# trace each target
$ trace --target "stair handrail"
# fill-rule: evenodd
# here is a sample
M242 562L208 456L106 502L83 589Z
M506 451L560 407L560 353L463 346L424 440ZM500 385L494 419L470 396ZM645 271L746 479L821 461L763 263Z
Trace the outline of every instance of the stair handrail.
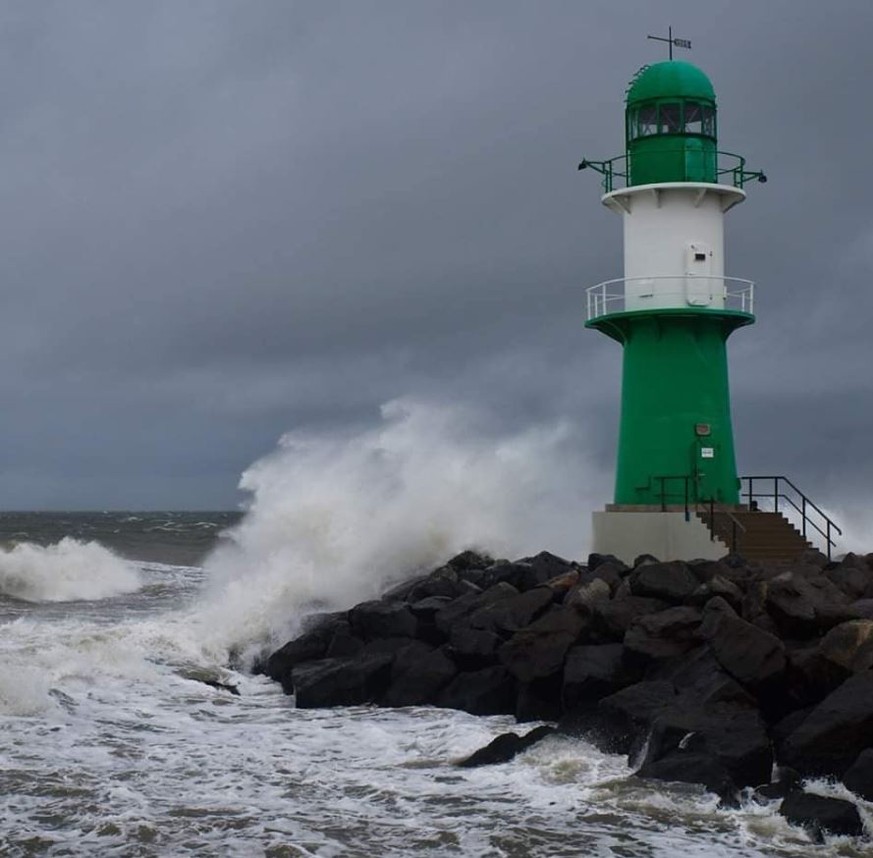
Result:
M730 510L724 509L718 511L727 516L731 523L731 541L730 548L731 554L737 554L737 528L745 534L747 529L733 514ZM708 525L711 541L715 541L716 537L715 528L715 500L711 497L708 502L709 510L709 518Z
M842 537L843 531L832 519L802 492L795 485L791 480L783 475L753 475L740 477L740 481L748 481L748 491L742 492L748 500L749 508L754 510L756 498L768 499L772 498L774 503L774 511L778 513L780 499L788 502L800 515L803 539L807 540L807 523L824 538L828 560L831 559L832 548L837 544L832 537L833 530ZM764 480L772 482L772 492L760 491L755 491L754 480ZM779 490L780 481L793 490L800 500L800 507L791 496ZM823 521L824 529L808 515L807 508L814 510Z
M682 480L683 484L684 506L684 514L686 522L690 520L691 482L695 478L691 475L683 475L655 475L653 479L660 481L660 492L661 512L666 511L667 507L667 494L666 485L668 481Z

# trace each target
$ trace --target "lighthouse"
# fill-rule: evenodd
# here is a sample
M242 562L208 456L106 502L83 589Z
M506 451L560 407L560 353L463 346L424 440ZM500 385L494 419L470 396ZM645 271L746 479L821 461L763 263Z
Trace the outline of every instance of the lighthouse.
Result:
M613 503L593 515L593 551L615 554L627 563L646 551L664 560L720 557L726 550L695 513L699 509L741 509L731 418L726 342L733 332L754 322L754 283L735 276L727 265L724 241L724 217L745 200L748 182L767 180L762 172L747 169L744 157L719 151L716 96L709 78L696 65L672 59L668 60L643 67L631 81L626 94L624 154L605 161L584 160L579 166L602 174L602 203L623 220L624 275L587 289L587 326L619 343L623 351L621 410Z

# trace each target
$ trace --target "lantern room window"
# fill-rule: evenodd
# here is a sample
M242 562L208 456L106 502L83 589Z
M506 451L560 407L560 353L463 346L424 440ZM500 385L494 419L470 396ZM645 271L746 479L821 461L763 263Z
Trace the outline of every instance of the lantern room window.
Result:
M631 110L628 116L629 140L656 135L677 134L697 135L715 137L715 109L709 105L690 100L686 101L644 104Z
M659 109L660 127L660 133L665 134L676 134L682 132L682 105L679 103L666 103L660 105Z

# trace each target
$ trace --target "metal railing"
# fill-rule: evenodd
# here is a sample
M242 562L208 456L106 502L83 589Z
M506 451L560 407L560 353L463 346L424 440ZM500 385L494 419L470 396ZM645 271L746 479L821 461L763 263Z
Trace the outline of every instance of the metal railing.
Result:
M639 153L635 156L626 154L602 161L590 161L584 158L578 167L579 170L590 168L602 174L602 186L605 193L639 184L633 183L630 174L633 165L628 163L634 156L643 161L652 154L661 155L680 155L691 154L692 158L690 167L685 161L678 162L686 165L681 175L671 181L685 182L701 182L701 160L714 157L715 184L729 184L741 190L747 182L754 180L761 182L767 182L766 175L761 171L750 171L745 168L745 158L736 154L723 151L707 152L700 150L689 150L684 147L660 149L655 153Z
M596 284L586 289L588 321L610 313L626 312L629 288L635 305L634 310L648 309L647 302L651 301L653 308L663 308L666 300L668 308L682 308L693 307L703 310L728 310L750 314L754 313L754 282L746 279L713 275L658 275L646 277L616 278ZM668 285L666 281L678 284L680 288L663 290L659 288ZM711 307L713 301L719 302L721 306ZM696 291L702 284L705 292Z
M701 512L701 507L708 512L709 516L706 522L710 535L710 540L714 541L720 536L715 532L716 517L716 502L714 498L699 501L697 494L699 477L692 475L657 475L652 478L659 482L660 488L658 495L662 512L667 510L668 506L673 504L671 499L676 497L681 498L681 504L684 508L684 516L686 522L690 520L692 505L695 512ZM739 532L746 533L746 528L728 509L718 508L718 514L727 516L731 524L730 552L736 555L739 542L738 537ZM668 484L681 482L681 491L674 495L669 492Z
M738 554L738 532L746 533L746 527L728 510L724 509L720 509L718 514L727 516L731 526L730 554ZM709 519L707 524L710 534L710 540L714 542L717 537L715 527L716 523L715 512L715 501L711 497L708 503L709 511Z
M837 524L802 492L784 475L769 476L740 476L741 484L747 484L741 495L746 498L750 509L758 509L760 500L771 502L773 512L781 513L780 502L799 516L802 535L805 540L809 541L808 528L812 528L824 541L827 556L830 561L832 549L836 544L832 536L834 532L839 535L843 533ZM759 488L762 483L764 488Z

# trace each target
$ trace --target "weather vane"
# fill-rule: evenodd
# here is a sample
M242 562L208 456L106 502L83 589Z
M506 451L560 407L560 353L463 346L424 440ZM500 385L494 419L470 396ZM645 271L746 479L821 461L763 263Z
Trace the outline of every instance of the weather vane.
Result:
M650 35L647 36L648 39L660 41L668 43L669 49L669 60L673 60L673 48L674 46L691 50L691 40L679 38L674 38L672 34L672 25L668 29L668 36L667 38Z

